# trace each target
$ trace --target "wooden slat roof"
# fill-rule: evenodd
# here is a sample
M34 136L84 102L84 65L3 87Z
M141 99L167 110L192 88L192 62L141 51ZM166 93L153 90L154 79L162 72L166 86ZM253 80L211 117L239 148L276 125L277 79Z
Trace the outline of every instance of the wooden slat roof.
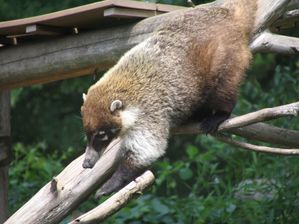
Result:
M136 21L145 18L159 14L183 8L183 7L178 6L150 3L141 2L130 0L108 0L81 6L48 14L28 18L2 22L0 22L0 43L2 46L9 45L15 45L30 42L39 39L55 38L55 36L71 34L75 34L89 30L106 28Z

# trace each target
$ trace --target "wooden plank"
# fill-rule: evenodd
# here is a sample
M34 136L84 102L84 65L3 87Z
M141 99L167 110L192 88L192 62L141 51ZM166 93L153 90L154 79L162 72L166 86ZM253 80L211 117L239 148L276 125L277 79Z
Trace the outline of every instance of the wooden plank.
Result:
M0 44L7 45L16 45L18 44L17 39L16 37L0 37Z
M30 34L47 35L59 35L68 33L72 33L72 29L68 28L55 27L51 26L42 25L32 24L34 25L30 25L26 26L26 34Z
M0 92L0 158L0 172L0 223L4 223L4 222L8 217L8 167L7 165L9 161L9 152L10 144L9 146L10 128L10 96L9 92L5 91L7 92Z
M166 12L183 8L178 6L164 5L159 4L142 2L130 0L107 0L77 7L56 12L38 16L28 18L9 21L4 22L0 22L0 35L4 36L21 34L25 33L26 26L34 24L44 25L67 28L70 27L78 27L79 29L90 28L91 24L94 26L98 26L104 18L102 13L105 9L114 7L139 10L144 11L156 11L163 10L160 12ZM148 14L152 16L152 13ZM132 16L134 19L134 14Z
M158 14L162 14L156 11L140 10L125 8L112 7L114 8L108 8L104 10L104 17L108 17L127 18L133 18L131 17L138 18L145 18L157 15Z
M0 89L6 89L23 86L31 85L37 83L42 83L84 75L91 74L96 70L102 71L107 69L113 65L123 53L149 36L153 31L157 27L168 19L169 15L164 15L152 17L135 24L102 30L98 30L82 33L78 35L65 36L59 39L44 41L37 41L33 44L27 45L21 45L16 48L10 48L6 47L0 50Z

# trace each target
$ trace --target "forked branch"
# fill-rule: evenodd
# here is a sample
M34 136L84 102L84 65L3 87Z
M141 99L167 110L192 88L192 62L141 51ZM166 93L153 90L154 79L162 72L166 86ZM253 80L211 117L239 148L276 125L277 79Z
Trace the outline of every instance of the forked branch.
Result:
M243 137L248 137L251 139L260 140L265 142L283 145L289 147L294 147L298 148L298 149L287 149L277 148L277 150L273 148L260 146L254 146L247 143L243 143L237 142L222 136L217 135L217 138L231 144L235 145L256 151L260 150L260 151L272 153L286 154L290 153L291 154L299 153L299 137L299 131L290 130L279 128L264 124L258 122L268 121L269 120L287 116L298 116L299 112L299 102L295 102L297 103L293 103L281 106L270 108L266 108L261 110L236 117L231 118L222 123L219 127L219 132L227 132L231 133L236 134ZM200 124L189 124L173 130L174 134L182 134L187 132L189 134L198 134L203 133L201 129Z

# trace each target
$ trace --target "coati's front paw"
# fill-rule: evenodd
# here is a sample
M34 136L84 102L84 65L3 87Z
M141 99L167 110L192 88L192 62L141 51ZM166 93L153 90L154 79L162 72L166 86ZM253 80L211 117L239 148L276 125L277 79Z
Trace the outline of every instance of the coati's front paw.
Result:
M95 199L99 199L103 196L109 195L110 194L101 188L98 190L97 191L95 194Z
M123 179L112 176L100 189L96 192L95 197L97 199L101 198L103 196L109 195L116 192L122 188L127 184Z
M145 168L141 168L126 166L128 165L124 162L119 165L119 166L115 172L112 176L96 193L95 198L99 198L103 196L109 195L113 193L118 191L136 178L146 170Z

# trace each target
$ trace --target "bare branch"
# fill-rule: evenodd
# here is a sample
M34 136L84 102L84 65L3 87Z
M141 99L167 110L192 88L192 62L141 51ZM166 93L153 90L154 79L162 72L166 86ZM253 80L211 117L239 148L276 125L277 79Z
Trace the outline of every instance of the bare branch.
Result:
M244 127L227 130L226 132L233 134L238 135L245 138L253 140L261 141L273 144L289 147L299 148L299 131L285 129L276 127L263 123L256 123L258 124L254 124Z
M285 105L269 108L261 109L261 110L236 117L231 118L225 121L219 126L218 131L225 131L250 125L256 123L273 119L286 116L297 116L299 112L299 102L295 102L297 103L293 103ZM200 128L200 123L193 123L191 124L190 124L179 127L172 129L173 134L185 134L202 133L201 126Z
M231 138L227 137L223 135L215 135L214 137L220 140L229 144L244 148L252 151L268 153L286 155L299 155L299 149L293 149L277 148L264 146L260 146L234 140Z
M293 28L299 25L299 9L295 9L295 10L288 11L278 20L271 26L271 30L273 29L278 31L284 29L288 29Z
M290 0L279 0L271 1L259 0L258 3L258 9L257 13L254 27L255 27L254 31L252 32L254 36L259 33L263 32L265 30L275 22L279 17L283 15L283 14L286 10L286 6L290 3Z
M291 54L299 54L299 38L280 35L271 33L267 31L265 31L259 35L251 44L250 47L253 53L259 52L270 53Z
M146 188L152 184L154 180L154 176L151 171L147 171L137 178L122 189L109 198L101 204L87 213L84 214L73 221L69 224L87 224L98 223L102 221L116 212L126 205L127 203L134 195L139 194Z
M258 140L274 144L277 144L290 147L299 147L299 131L289 130L281 128L273 127L273 126L261 123L255 124L255 123L272 119L285 116L297 116L299 109L299 102L289 104L272 108L263 109L258 111L247 114L240 116L231 118L222 123L219 127L219 132L226 132L239 135L246 138ZM172 134L202 134L200 123L192 123L172 129Z
M223 124L223 130L220 132L225 132L241 136L248 139L256 140L284 146L293 147L299 147L299 131L290 130L276 127L263 123L258 123L256 124L252 124L248 126L237 128L230 129L226 129L225 124ZM188 124L172 130L172 134L203 134L199 123L191 123L193 124ZM234 119L233 117L229 119Z
M269 108L262 109L258 111L239 116L225 121L220 125L218 130L221 131L234 128L246 126L251 124L269 120L281 117L290 116L297 116L299 112L299 102L295 102L297 103L293 103L285 105Z

